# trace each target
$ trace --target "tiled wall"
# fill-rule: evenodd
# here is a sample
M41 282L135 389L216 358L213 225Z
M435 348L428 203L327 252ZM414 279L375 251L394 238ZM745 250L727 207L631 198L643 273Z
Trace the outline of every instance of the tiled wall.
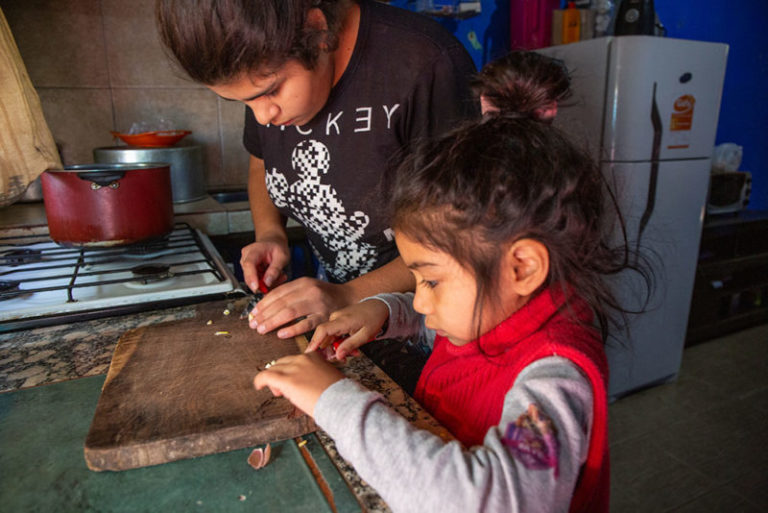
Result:
M32 81L40 97L45 117L58 145L65 165L93 162L92 148L115 145L110 130L125 131L136 121L165 118L173 122L174 128L192 130L184 142L203 146L208 188L246 186L248 155L241 142L245 106L221 100L209 90L190 81L167 58L159 41L154 20L154 0L1 0L0 5L12 31Z

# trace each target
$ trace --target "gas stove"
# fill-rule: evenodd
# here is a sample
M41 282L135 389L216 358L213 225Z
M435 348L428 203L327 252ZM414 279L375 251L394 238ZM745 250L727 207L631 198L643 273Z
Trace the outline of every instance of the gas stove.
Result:
M183 305L244 294L237 281L206 235L186 225L176 225L171 233L163 239L125 246L97 247L63 247L52 241L47 233L0 238L0 332Z

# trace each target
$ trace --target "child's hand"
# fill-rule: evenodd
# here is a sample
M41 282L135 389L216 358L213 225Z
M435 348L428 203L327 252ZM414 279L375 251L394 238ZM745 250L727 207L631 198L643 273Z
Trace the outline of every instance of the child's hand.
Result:
M267 386L275 396L284 396L297 407L312 417L316 403L323 392L334 383L344 378L343 374L324 360L319 353L314 352L309 354L292 355L281 358L267 369L258 373L254 379L254 387L259 390Z
M374 339L381 330L389 315L389 310L385 303L376 299L372 299L355 304L334 312L330 316L328 322L322 324L317 327L305 352L313 352L318 349L322 349L339 340L344 339L337 347L335 355L337 359L343 360L350 354L355 355L359 354L357 348Z

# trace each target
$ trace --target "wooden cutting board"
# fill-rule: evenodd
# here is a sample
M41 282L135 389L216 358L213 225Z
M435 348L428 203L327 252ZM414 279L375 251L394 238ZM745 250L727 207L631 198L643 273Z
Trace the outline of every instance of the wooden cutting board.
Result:
M299 436L315 430L314 422L285 399L274 397L268 389L258 391L252 386L255 374L276 358L301 351L303 342L292 339L281 340L273 334L261 335L248 327L246 320L239 318L246 301L234 303L225 301L198 305L196 318L151 326L128 331L118 341L85 444L85 460L91 470L123 470L232 450Z

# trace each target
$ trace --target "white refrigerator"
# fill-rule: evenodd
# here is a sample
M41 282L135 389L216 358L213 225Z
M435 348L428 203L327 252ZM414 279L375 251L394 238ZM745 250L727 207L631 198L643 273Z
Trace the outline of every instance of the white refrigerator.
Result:
M610 373L609 394L612 400L631 392L675 379L680 369L696 269L728 50L728 45L648 36L615 36L595 39L543 49L537 51L563 60L571 74L574 95L559 106L555 123L579 142L588 145L617 197L626 225L630 244L648 257L655 272L656 288L644 313L629 316L628 331L614 331L606 345ZM643 284L633 273L624 273L611 282L615 292L624 305L636 309L641 306Z

